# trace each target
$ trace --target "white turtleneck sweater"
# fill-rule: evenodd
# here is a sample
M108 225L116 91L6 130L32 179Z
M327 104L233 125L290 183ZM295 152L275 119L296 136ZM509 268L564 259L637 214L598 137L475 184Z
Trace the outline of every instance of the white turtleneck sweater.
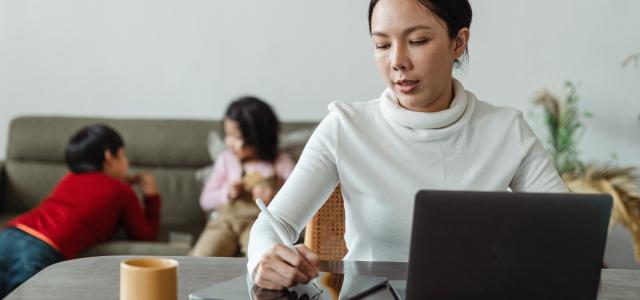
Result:
M408 261L414 197L417 191L423 189L501 191L511 190L517 192L567 192L565 187L544 149L524 120L521 112L510 108L496 107L477 99L474 94L465 90L460 82L454 80L454 98L448 110L432 113L424 113L407 110L398 105L392 92L388 88L377 100L357 103L334 102L329 105L329 113L322 121L308 142L294 171L268 207L292 241L296 239L301 231L340 182L343 195L346 219L345 239L348 250L345 260L376 261ZM251 275L263 252L280 240L268 221L261 214L252 228L248 252L248 269Z

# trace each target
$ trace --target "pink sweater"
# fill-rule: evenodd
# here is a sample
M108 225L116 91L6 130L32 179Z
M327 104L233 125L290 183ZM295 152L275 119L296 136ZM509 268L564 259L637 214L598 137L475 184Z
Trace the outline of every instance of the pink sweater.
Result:
M233 155L231 151L225 150L215 161L212 173L207 182L200 197L200 204L203 210L208 212L212 211L228 202L228 195L229 187L232 183L241 179L242 173L242 166L240 161ZM294 161L286 154L281 153L273 164L270 162L264 161L248 164L244 166L246 174L257 172L265 177L277 176L285 180L289 177L294 167Z

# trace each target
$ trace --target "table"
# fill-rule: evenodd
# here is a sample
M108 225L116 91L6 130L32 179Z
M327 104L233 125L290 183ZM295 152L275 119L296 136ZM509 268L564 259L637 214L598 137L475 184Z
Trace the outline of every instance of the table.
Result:
M53 300L62 299L119 299L119 265L121 260L134 257L132 256L104 256L84 258L62 262L46 268L17 289L5 299L11 300L24 299L49 299ZM179 298L187 300L189 293L205 288L219 282L229 280L246 273L246 259L241 258L170 257L179 261ZM640 270L624 270L604 269L602 273L599 300L609 300L640 299ZM408 263L386 262L358 262L324 261L320 265L320 270L341 273L357 273L362 274L384 276L390 279L406 279ZM393 299L388 290L382 289L366 299Z

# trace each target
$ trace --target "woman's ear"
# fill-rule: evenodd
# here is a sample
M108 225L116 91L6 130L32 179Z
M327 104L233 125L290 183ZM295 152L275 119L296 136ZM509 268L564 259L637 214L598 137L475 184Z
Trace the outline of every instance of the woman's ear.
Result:
M467 48L469 39L470 37L470 33L469 28L466 27L459 30L457 35L454 41L455 42L454 51L454 55L456 59L461 57L464 53Z

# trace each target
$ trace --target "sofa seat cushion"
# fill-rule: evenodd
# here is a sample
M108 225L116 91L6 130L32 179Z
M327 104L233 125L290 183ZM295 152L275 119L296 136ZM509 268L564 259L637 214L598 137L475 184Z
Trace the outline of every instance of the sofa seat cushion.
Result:
M16 217L19 214L7 213L2 213L4 214L0 214L0 228L4 227L5 224L9 221Z

